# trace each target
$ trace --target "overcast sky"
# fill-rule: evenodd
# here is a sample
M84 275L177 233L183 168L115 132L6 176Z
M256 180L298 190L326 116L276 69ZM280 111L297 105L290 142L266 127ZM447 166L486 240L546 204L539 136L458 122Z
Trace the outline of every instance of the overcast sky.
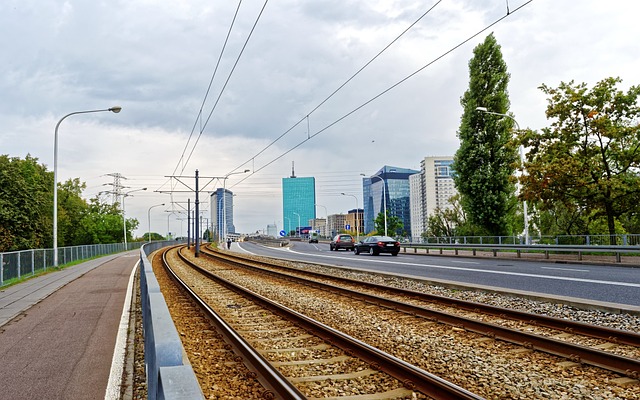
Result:
M611 75L623 78L622 89L640 83L638 48L640 3L635 1L535 0L514 12L527 1L483 0L316 0L275 0L269 1L245 0L241 5L203 108L203 102L238 5L235 1L190 0L186 1L120 0L108 1L5 0L0 3L0 42L3 54L0 71L0 154L23 158L29 153L53 170L54 127L66 113L122 106L120 114L104 112L69 116L59 127L58 181L77 177L87 183L86 199L110 189L111 173L121 173L126 190L150 188L125 199L127 216L139 219L138 236L147 231L149 207L165 202L166 206L151 209L151 230L160 233L186 231L186 225L169 212L183 209L195 179L181 178L190 188L166 176L193 176L197 168L202 178L199 188L209 192L223 184L213 178L250 168L251 173L229 176L226 186L234 192L235 224L238 232L254 232L274 223L282 229L281 179L290 175L294 161L296 176L315 176L317 203L326 207L331 215L356 207L354 198L340 192L356 195L362 208L361 174L372 175L384 165L417 169L425 156L452 156L458 148L457 132L462 111L459 100L468 86L468 63L474 47L493 31L511 75L509 87L511 108L520 126L537 129L550 125L545 116L546 99L538 87L573 80L591 85ZM329 96L432 7L434 8L335 95ZM371 102L366 103L420 69L418 73ZM479 35L473 36L507 14L507 6L513 13ZM318 217L325 217L324 208L317 208ZM201 193L201 201L208 201L208 193Z

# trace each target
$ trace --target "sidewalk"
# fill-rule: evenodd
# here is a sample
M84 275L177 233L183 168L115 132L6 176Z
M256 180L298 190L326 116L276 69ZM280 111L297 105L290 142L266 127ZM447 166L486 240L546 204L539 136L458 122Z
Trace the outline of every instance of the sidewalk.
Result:
M0 399L104 399L109 378L115 345L131 272L138 261L139 250L99 258L39 277L0 291L0 380L3 384Z

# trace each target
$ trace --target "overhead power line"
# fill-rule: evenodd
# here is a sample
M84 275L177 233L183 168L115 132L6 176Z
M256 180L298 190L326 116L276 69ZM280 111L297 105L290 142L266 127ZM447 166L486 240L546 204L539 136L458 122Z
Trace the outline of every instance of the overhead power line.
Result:
M242 0L240 0L237 7L227 33L224 43L217 60L216 64L206 91L199 110L195 120L188 139L184 149L172 174L175 175L177 170L180 166L180 163L184 160L184 156L186 152L194 132L198 123L201 119L203 110L210 91L215 77L217 73L220 63L225 51L231 33L235 24L240 7L242 3ZM184 171L184 165L182 171Z
M309 134L307 138L304 139L297 144L262 166L254 169L252 175L262 170L304 144L340 122L361 109L405 82L422 71L459 48L473 39L523 8L534 0L530 0L496 20L470 36L420 68L376 95L332 122L319 130L313 134ZM233 170L231 171L235 171L255 159L255 156ZM232 187L241 183L250 177L249 176L242 179L234 185Z
M248 160L238 166L229 172L234 172L260 155L289 133L301 123L306 120L309 129L309 116L315 112L350 82L397 41L427 15L443 0L439 0L425 12L416 20L411 24L373 57L354 73L344 82L328 96L323 100L302 118L278 137L270 143ZM310 132L308 129L308 133L310 136ZM247 177L242 180L249 178Z
M264 4L251 29L248 36L244 43L240 52L237 57L231 70L229 73L225 82L219 93L217 98L207 118L202 126L201 126L199 134L195 142L192 147L191 151L188 157L183 166L182 171L185 169L200 139L220 100L246 48L265 9L267 5L269 0L265 0Z

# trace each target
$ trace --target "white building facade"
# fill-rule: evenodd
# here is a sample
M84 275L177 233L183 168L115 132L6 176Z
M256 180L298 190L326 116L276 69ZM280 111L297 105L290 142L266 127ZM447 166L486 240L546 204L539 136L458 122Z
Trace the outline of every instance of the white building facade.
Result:
M453 178L454 172L452 168L453 160L453 156L432 156L424 158L421 162L421 173L410 176L412 232L412 241L419 241L422 234L426 231L428 218L438 209L444 210L452 208L450 198L458 193Z

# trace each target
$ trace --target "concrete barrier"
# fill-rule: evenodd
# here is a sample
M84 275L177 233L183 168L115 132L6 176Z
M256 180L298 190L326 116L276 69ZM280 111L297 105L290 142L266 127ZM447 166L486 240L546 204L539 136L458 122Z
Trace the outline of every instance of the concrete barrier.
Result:
M147 378L148 399L152 400L195 399L204 399L203 395L194 372L185 356L180 338L171 316L158 282L152 269L152 265L147 255L161 247L176 244L175 240L168 242L156 242L144 245L141 249L140 254L142 267L140 276L142 312L143 316L145 361Z

